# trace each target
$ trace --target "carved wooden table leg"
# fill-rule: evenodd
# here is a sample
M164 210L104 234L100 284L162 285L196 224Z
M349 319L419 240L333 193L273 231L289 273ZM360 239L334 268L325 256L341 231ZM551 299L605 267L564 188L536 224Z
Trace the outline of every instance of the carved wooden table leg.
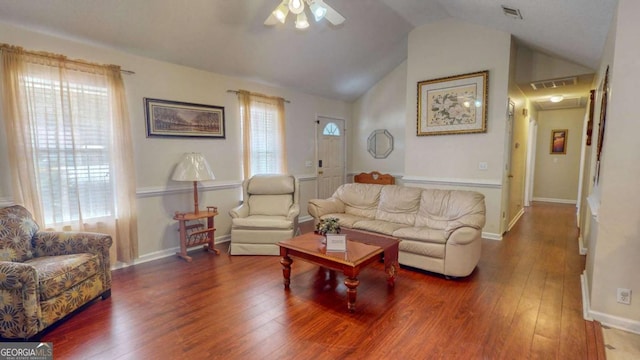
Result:
M351 313L355 311L355 305L357 293L357 287L359 284L359 280L356 278L354 278L349 277L344 280L344 284L347 286L347 291L348 309Z
M290 285L290 279L292 259L291 259L286 253L280 261L282 268L284 280L284 288L288 290Z
M385 268L385 271L387 275L387 281L389 286L393 287L395 284L395 279L397 271L397 270L399 266L397 262L393 262L389 267Z

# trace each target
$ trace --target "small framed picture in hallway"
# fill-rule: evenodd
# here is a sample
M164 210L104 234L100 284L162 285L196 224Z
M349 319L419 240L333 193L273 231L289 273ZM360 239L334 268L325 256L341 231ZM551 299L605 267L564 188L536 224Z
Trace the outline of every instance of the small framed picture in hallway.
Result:
M551 137L550 154L566 154L566 150L568 134L568 129L554 129L551 133Z

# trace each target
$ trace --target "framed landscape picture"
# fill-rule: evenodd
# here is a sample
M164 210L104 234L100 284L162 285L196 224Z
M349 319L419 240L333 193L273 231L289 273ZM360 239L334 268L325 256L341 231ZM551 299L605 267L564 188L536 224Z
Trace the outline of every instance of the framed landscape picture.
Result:
M555 129L557 130L552 130L551 135L551 145L550 154L566 154L567 141L568 135L568 129L559 129L561 130Z
M225 130L224 107L189 103L156 99L148 98L144 98L145 113L148 137L160 136L161 137L176 137L225 138Z
M450 134L479 133L486 132L486 125L488 82L488 70L478 72L418 82L418 107L417 136Z

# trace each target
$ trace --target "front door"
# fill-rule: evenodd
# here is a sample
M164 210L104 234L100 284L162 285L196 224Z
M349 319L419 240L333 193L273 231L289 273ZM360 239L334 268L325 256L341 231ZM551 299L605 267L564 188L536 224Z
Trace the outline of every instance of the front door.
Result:
M334 193L337 188L345 182L346 169L345 152L345 147L344 120L319 116L317 120L317 174L318 198L328 198Z

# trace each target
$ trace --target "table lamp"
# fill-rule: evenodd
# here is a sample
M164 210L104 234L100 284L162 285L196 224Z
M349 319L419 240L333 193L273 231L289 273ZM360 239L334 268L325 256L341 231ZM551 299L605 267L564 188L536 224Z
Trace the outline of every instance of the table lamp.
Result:
M215 176L211 170L209 164L201 153L186 153L176 167L172 176L172 180L177 181L193 181L194 201L194 213L199 215L198 199L197 182L205 180L214 180Z

